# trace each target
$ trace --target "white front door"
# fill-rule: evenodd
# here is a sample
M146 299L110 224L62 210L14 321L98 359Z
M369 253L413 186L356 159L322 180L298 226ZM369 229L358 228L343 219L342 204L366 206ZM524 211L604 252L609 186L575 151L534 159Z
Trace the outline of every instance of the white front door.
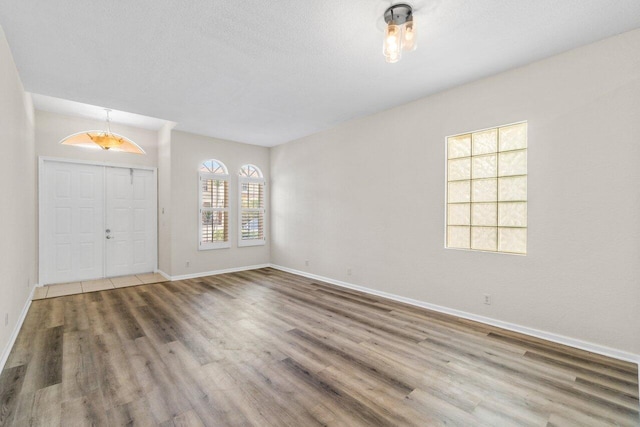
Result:
M106 250L105 265L107 277L111 277L149 272L154 270L156 263L156 198L154 171L146 170L106 167L106 213L105 230Z
M45 283L57 283L77 281L103 277L104 273L103 251L104 227L104 168L100 166L66 163L46 162L41 191L44 191L42 201L46 205L41 219L42 251L43 256L40 262L44 264L42 270L46 272Z
M40 284L47 284L71 282L151 272L155 270L157 257L156 214L156 185L154 170L134 169L44 160L42 164L40 224Z

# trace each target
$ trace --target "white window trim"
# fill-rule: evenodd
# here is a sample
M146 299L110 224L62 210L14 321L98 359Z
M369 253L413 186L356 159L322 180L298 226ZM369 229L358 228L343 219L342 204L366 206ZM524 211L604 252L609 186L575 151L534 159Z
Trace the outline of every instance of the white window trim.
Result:
M231 248L231 243L229 237L226 242L218 242L214 243L208 242L204 243L203 241L202 228L202 218L201 216L203 211L202 188L202 179L211 179L225 181L227 182L227 190L228 192L230 187L229 182L229 174L215 174L203 172L199 172L198 181L198 217L197 221L199 233L198 234L198 250L209 250ZM230 211L229 206L225 208L211 208L212 211L227 211L227 236L229 236L231 232L230 216L229 211ZM228 206L230 203L230 194L227 194Z
M265 245L267 237L267 211L266 207L268 198L267 197L267 184L264 177L258 178L251 178L243 176L239 176L238 181L238 228L238 247L248 247ZM262 211L263 217L263 239L242 240L242 212L244 211ZM242 208L242 183L259 183L263 184L264 193L263 196L264 205L262 209L250 208Z

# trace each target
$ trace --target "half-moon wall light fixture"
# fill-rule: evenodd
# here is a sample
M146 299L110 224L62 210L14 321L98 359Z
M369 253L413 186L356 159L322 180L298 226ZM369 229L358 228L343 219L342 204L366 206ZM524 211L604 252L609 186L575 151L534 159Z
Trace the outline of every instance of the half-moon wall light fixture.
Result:
M142 154L146 154L144 150L133 141L121 135L111 132L110 125L110 118L109 114L111 110L105 108L106 114L106 130L91 130L79 132L66 137L59 143L65 145L70 145L88 148L100 148L104 150Z
M385 29L385 33L383 47L383 53L388 63L394 63L400 60L402 51L412 51L416 49L416 33L414 23L413 9L410 5L402 3L390 6L384 13L384 19L387 25Z

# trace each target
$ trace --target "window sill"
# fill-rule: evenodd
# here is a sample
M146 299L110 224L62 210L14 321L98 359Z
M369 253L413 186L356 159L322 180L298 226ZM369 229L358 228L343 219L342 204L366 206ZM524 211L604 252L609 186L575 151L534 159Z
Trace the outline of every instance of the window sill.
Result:
M238 243L238 247L244 247L259 246L266 245L266 241L265 239L259 240L255 239L257 240L240 240Z
M203 251L221 249L227 249L231 247L230 243L229 242L225 242L223 243L210 243L200 244L198 249L199 251Z

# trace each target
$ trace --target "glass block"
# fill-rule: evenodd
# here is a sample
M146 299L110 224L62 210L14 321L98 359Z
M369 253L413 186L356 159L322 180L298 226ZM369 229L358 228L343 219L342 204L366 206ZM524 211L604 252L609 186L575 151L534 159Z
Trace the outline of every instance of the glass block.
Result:
M526 253L527 245L527 228L499 228L498 237L498 250L501 252Z
M473 157L472 178L488 178L497 176L497 155L488 155Z
M497 184L496 179L481 179L472 181L472 201L477 202L493 202L497 201Z
M498 210L499 226L516 227L527 227L527 202L515 202L513 203L499 203Z
M452 248L459 248L470 249L470 226L449 226L447 229L447 247Z
M465 203L470 202L470 181L459 181L455 182L448 182L448 203Z
M470 204L449 204L447 208L448 210L448 225L470 225Z
M513 125L499 128L499 147L500 151L512 150L526 148L527 146L527 123Z
M467 134L448 138L448 159L463 157L467 157L471 155L471 134Z
M498 179L498 201L527 201L527 178L525 175L520 177L507 177Z
M448 181L461 180L466 180L470 179L471 171L471 158L460 158L462 159L448 160Z
M471 227L471 249L493 251L497 251L497 227Z
M499 176L526 175L527 173L527 150L521 150L509 152L499 154Z
M497 212L497 203L473 203L471 210L472 210L471 215L472 225L477 226L497 226L498 221Z
M488 154L497 152L497 136L498 134L497 129L492 129L487 131L477 132L472 134L473 155Z

